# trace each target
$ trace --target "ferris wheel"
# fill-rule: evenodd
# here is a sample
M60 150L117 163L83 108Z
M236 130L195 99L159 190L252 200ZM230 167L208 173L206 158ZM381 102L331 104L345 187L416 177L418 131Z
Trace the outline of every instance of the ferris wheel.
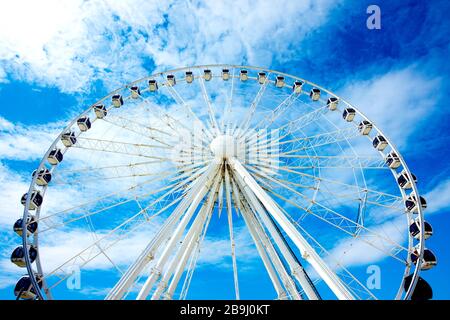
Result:
M264 68L232 65L207 65L176 69L151 75L116 90L92 105L69 123L50 146L32 177L29 189L21 199L24 209L23 217L14 224L14 231L22 238L22 244L13 251L11 261L28 272L17 283L13 292L18 299L41 299L76 298L79 291L68 288L67 281L77 270L84 286L102 288L105 299L189 299L197 278L218 266L207 261L214 255L229 262L220 265L221 272L229 275L227 298L254 298L248 287L261 285L261 297L279 299L431 299L432 289L419 273L437 265L436 257L424 242L432 235L431 225L424 220L423 212L427 205L416 186L417 180L390 139L358 109L326 89L299 77ZM367 279L370 266L381 269L381 285L375 285ZM213 287L195 294L207 300ZM255 273L261 278L261 283L253 283Z

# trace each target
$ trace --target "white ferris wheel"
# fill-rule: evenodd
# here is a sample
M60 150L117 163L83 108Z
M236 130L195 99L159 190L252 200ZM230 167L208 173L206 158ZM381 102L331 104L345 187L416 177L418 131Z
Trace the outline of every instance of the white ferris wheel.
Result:
M419 195L415 177L390 139L358 109L329 91L304 79L277 71L248 66L226 65L209 65L182 68L154 74L118 89L94 104L70 122L51 145L33 175L29 190L22 198L25 209L22 217L14 225L15 232L21 236L22 244L13 251L11 261L28 272L17 283L14 292L18 299L54 299L71 297L76 292L67 288L66 282L78 269L84 286L103 286L105 299L188 299L197 274L218 266L206 262L204 255L220 255L229 262L220 271L229 275L229 298L253 298L248 288L261 285L250 276L258 272L266 298L281 299L428 299L432 297L431 288L419 273L436 265L436 256L425 246L425 240L432 235L432 228L424 219L425 200ZM382 286L374 288L367 280L370 265L380 266ZM256 271L249 267L249 260L261 267ZM208 288L201 298L209 299L212 288Z

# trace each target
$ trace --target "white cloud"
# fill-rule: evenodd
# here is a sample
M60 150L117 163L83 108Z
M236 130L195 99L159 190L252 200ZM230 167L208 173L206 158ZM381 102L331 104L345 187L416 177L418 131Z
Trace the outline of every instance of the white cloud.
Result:
M330 251L331 256L329 261L339 261L346 266L362 265L377 262L387 257L384 253L376 248L386 248L386 242L382 239L374 240L375 247L371 246L357 238L353 238L341 241ZM445 180L436 186L430 191L423 196L427 201L428 207L424 212L425 220L430 215L438 213L442 210L447 210L450 206L450 180ZM401 216L397 218L381 224L368 226L368 228L378 234L380 234L396 243L401 244L406 242L408 231L405 218Z
M238 6L232 1L196 2L153 1L133 0L116 2L108 0L90 1L75 0L67 1L48 0L44 1L19 0L12 2L2 2L0 9L0 80L5 72L18 79L34 82L44 85L56 86L65 92L87 91L92 83L99 79L110 89L147 74L152 70L146 70L145 62L153 59L158 69L176 66L210 63L242 63L244 56L249 63L270 66L273 60L283 61L293 54L289 48L293 42L300 43L303 36L324 21L329 11L336 3L328 0L295 2L289 1L280 1L276 4L265 1L241 1Z
M1 158L4 159L31 160L41 158L62 129L64 124L60 122L52 123L48 123L44 125L31 125L27 126L20 124L14 124L5 119L0 116L0 142Z
M448 179L443 181L437 185L430 191L424 195L425 200L426 199L428 207L425 213L427 214L438 213L438 211L448 209L450 206L450 179Z
M324 21L333 4L329 1L281 1L276 4L266 1L241 1L238 7L233 1L218 1L201 4L196 2L126 1L56 1L24 1L4 2L0 6L0 82L6 81L6 74L18 79L56 87L65 92L76 92L88 90L93 82L99 79L110 89L149 73L144 64L145 60L153 60L158 69L204 63L241 63L244 59L250 64L269 66L275 61L282 62L290 59L292 43L300 45L303 36ZM349 84L343 91L343 97L358 107L377 123L396 144L403 145L415 129L414 124L427 114L433 103L428 94L439 82L434 79L429 80L414 68L410 67L367 80ZM2 158L27 160L40 158L62 127L62 123L54 123L43 126L24 126L12 123L0 117ZM0 224L9 226L22 209L19 199L28 186L27 179L2 165L0 169L0 182L10 187L0 195L0 202L6 204L1 211ZM69 255L80 250L92 242L90 236L78 229L65 233L57 233L47 244L47 262L50 267L56 265ZM111 254L114 261L125 265L132 261L142 247L134 245L148 242L148 234L137 234L116 247ZM221 264L229 254L229 241L207 237L200 262L206 264ZM345 257L346 264L368 263L380 259L381 255L349 242L342 242L334 250L340 254L351 247ZM449 180L426 195L431 213L446 208L450 185ZM240 252L252 257L257 256L246 237L238 235L238 244L244 244ZM105 258L92 267L99 269L112 268ZM14 272L9 261L3 259L2 271ZM390 230L386 224L383 231Z
M370 119L399 147L403 147L420 123L429 116L435 102L439 95L440 80L435 78L429 78L420 72L416 66L410 66L400 70L394 70L367 80L353 80L346 85L342 90L341 96L362 111Z

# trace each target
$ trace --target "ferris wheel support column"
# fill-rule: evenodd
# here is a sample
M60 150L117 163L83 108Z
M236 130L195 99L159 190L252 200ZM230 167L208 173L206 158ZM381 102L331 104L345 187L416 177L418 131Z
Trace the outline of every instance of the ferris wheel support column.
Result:
M186 235L177 253L173 259L169 267L164 274L164 275L157 287L151 298L153 300L159 299L162 293L167 287L168 281L178 266L184 264L185 258L190 256L193 248L196 241L200 235L203 226L206 220L207 216L206 210L204 206L197 216L193 224Z
M251 190L248 190L243 183L239 183L242 190L249 203L255 208L255 212L257 212L276 244L280 250L282 255L286 260L286 261L289 266L291 273L297 280L310 300L318 300L320 297L309 278L307 276L302 265L296 260L296 258L288 247L284 240L276 229L275 226L259 201ZM239 182L243 181L238 177Z
M180 259L171 281L164 295L164 299L171 299L175 291L179 281L184 271L189 258L191 257L191 253L195 250L199 250L200 243L202 239L202 233L205 234L209 224L212 214L214 207L215 199L218 195L217 190L220 181L220 177L216 182L214 188L215 192L211 192L207 200L202 209L204 213L204 219L202 224L201 224L197 234L192 238L189 244L188 249L184 251L180 250L183 254Z
M213 160L210 169L204 177L203 184L197 194L195 194L187 211L177 227L171 236L158 261L157 261L150 274L140 291L137 297L138 300L142 300L146 299L152 286L160 276L161 270L170 256L174 248L195 211L201 201L210 190L221 164Z
M125 273L114 287L105 298L107 300L111 300L122 299L125 294L143 269L154 257L153 256L154 252L158 249L161 244L170 237L170 233L183 214L191 203L191 199L195 196L202 187L204 181L202 178L206 173L200 176L181 202L172 213L169 218L157 234L150 242L135 262Z
M285 268L270 240L267 235L264 231L261 225L252 212L249 208L244 206L244 210L242 210L242 215L246 224L247 225L255 243L261 242L274 266L276 271L279 275L283 283L291 298L297 300L302 300L302 297L298 291L294 281L290 276L288 272ZM275 287L279 296L282 297L281 293L277 289L277 287Z
M245 188L249 188L256 196L259 199L266 209L299 249L303 258L310 263L319 275L333 292L339 300L354 300L353 296L341 280L325 263L306 240L284 214L279 209L277 205L274 201L261 187L247 170L242 165L239 160L233 157L226 159L233 169L234 173L242 179Z

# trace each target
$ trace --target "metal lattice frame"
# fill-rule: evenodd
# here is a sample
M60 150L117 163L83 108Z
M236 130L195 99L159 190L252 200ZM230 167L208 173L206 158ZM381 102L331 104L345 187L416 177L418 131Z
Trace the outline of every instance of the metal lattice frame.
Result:
M235 156L225 156L221 162L213 157L205 161L193 160L191 164L184 163L184 156L180 156L177 167L182 178L158 192L167 191L151 205L156 208L149 217L147 207L122 223L67 262L83 265L98 256L140 226L169 209L173 210L161 229L108 295L107 299L125 298L158 249L163 249L138 295L137 299L146 299L157 280L162 279L157 285L152 298L171 298L185 268L194 268L196 261L195 254L198 250L217 201L219 212L226 206L230 230L236 297L239 298L237 268L235 259L232 220L232 211L241 213L277 292L279 298L303 298L293 282L298 281L309 299L321 298L315 287L282 235L275 232L278 227L287 234L301 254L302 259L309 263L339 299L352 299L357 297L341 277L325 263L312 244L274 199L288 200L270 188L274 183L286 190L292 190L302 197L290 180L284 181L273 177L275 159L265 159L244 164ZM201 121L203 133L198 144L189 149L191 160L198 152L224 129L225 119L218 123L205 83L204 69L216 70L229 69L232 95L234 84L241 76L236 71L264 72L266 76L249 107L247 115L238 123L229 123L233 127L228 131L238 142L250 138L248 131L255 112L260 104L267 86L274 84L273 75L285 77L282 88L290 86L293 81L301 81L304 87L317 88L329 97L337 98L339 109L352 108L357 119L369 121L367 117L356 108L327 90L304 79L272 70L248 66L228 65L207 65L169 70L140 79L112 92L91 106L68 124L47 150L37 170L45 168L48 154L59 145L62 135L76 126L77 119L92 114L95 106L105 104L115 95L120 94L124 97L124 105L133 98L129 88L134 86L145 87L148 80L157 79L160 86L165 88L174 101L192 115L192 119L199 119L171 82L167 81L167 75L191 71L207 106L208 121ZM399 171L385 167L386 152L379 151L381 159L372 157L360 157L355 153L345 157L321 156L315 149L344 140L351 147L350 139L359 134L354 128L340 129L297 139L294 134L302 131L304 127L321 119L333 123L325 117L329 111L322 97L320 106L279 128L281 138L269 140L262 150L273 144L296 145L289 151L279 155L284 158L295 158L297 166L281 167L287 174L309 175L298 170L313 168L317 173L308 178L318 181L309 207L300 207L307 213L328 221L337 221L335 225L344 230L355 227L361 230L368 230L362 222L347 221L345 217L325 206L319 209L312 207L320 185L334 182L320 177L320 168L352 168L353 173L364 168L390 169L395 179ZM167 131L146 126L137 121L114 115L114 107L110 105L105 121L123 129L149 137L155 144L141 144L83 137L83 131L76 134L78 148L128 155L143 156L148 149L169 149L174 147L166 137L179 135L185 125L164 110L151 110L166 125ZM51 289L43 272L41 256L37 257L34 270L28 254L29 244L39 248L39 235L47 230L43 228L30 237L24 231L22 237L27 270L39 299L52 298ZM408 253L404 275L413 274L412 282L406 292L402 292L403 280L395 298L410 299L417 282L423 257L424 236L422 231L418 240L418 255L416 267L411 262L409 253L413 251L413 238L409 235L407 248L397 245L399 251L404 250ZM149 154L143 162L102 168L98 170L116 170L123 176L150 176L147 166L153 163L162 163L170 159ZM285 116L288 109L297 102L299 94L292 92L258 122L257 127L266 129L280 118ZM374 191L365 199L367 203L396 208L399 201L404 202L408 196L403 188L399 187L401 198ZM395 152L411 183L411 188L419 202L419 192L408 166L395 146L371 120L373 132L385 138L391 152ZM163 275L163 269L174 252L176 243L183 235L191 216L197 216L184 237L182 248ZM40 208L36 209L34 217L42 225L47 218L48 229L57 228L57 224L51 222L52 217L40 217ZM48 186L38 187L34 176L27 194L39 189L44 198ZM27 227L26 222L30 214L30 197L27 198L23 215L23 231ZM423 208L418 204L417 213L420 230L424 230ZM86 218L97 213L85 209L81 215L62 224ZM35 274L44 275L41 290L35 278ZM233 106L231 95L223 112L230 111ZM185 198L181 199L174 196L175 192L184 189ZM115 205L106 203L97 211L106 210ZM306 150L313 152L300 157L297 152ZM149 104L148 98L143 97L139 94L142 104ZM272 240L281 249L278 255L273 247ZM407 224L412 219L412 214L406 211ZM248 75L248 81L259 81L257 77ZM111 241L105 246L98 245L106 239ZM290 270L280 261L280 257L286 261ZM160 179L171 176L170 170L165 174ZM184 286L189 286L190 279L186 279ZM61 147L64 155L69 148ZM56 173L54 164L49 170ZM146 181L155 181L158 175ZM49 275L58 275L55 269ZM60 280L56 285L66 278L59 275ZM93 125L97 118L90 117ZM371 141L375 135L367 135ZM221 77L214 73L213 78ZM381 237L373 233L372 237ZM186 78L176 81L184 82Z

